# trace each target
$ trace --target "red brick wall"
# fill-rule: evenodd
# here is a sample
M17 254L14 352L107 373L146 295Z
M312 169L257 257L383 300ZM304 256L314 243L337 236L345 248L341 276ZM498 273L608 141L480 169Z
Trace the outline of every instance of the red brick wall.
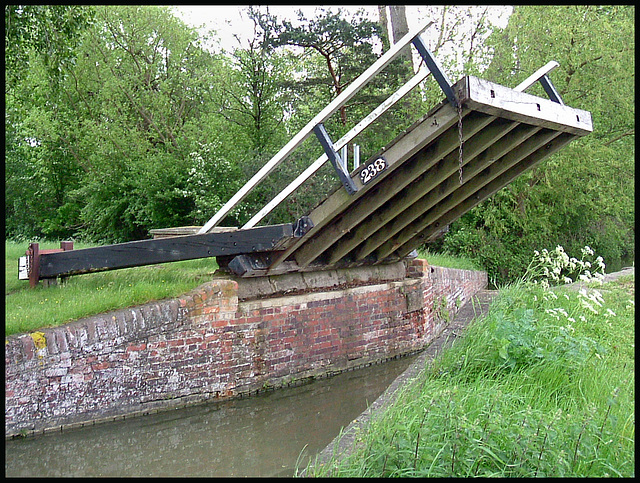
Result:
M182 297L82 319L60 327L7 337L5 347L5 428L7 436L119 418L213 399L257 392L266 388L282 386L305 378L321 376L422 349L437 335L462 303L487 284L486 273L430 267L424 260L414 260L407 263L407 278L400 281L238 302L238 283L230 280L211 281Z

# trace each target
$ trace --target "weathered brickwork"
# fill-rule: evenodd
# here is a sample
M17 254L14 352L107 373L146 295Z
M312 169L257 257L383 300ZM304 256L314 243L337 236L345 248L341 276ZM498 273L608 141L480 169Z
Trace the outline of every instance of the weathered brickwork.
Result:
M407 261L406 277L402 280L286 296L238 300L238 281L220 279L212 281L181 297L87 318L59 327L7 337L5 347L5 436L42 431L112 419L221 398L238 396L284 385L310 377L318 377L422 349L439 333L460 306L487 284L486 273L428 266L425 260Z

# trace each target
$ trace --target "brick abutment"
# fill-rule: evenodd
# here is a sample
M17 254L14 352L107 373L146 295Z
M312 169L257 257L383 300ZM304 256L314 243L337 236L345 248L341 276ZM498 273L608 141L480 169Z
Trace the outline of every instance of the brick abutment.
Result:
M470 297L487 286L487 273L430 266L425 260L414 259L387 266L297 274L260 279L215 279L182 296L81 319L65 325L6 337L5 350L5 437L92 424L210 401L247 395L317 377L321 377L418 351L429 345Z

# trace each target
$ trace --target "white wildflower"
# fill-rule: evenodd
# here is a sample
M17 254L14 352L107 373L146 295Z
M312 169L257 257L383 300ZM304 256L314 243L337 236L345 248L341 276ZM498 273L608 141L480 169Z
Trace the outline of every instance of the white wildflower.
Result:
M559 320L560 317L557 314L555 309L545 309L545 313L549 314L557 320Z
M594 255L594 253L592 249L588 246L585 246L581 251L583 255L583 256L592 255L590 256Z
M587 300L583 299L580 300L582 306L597 315L599 313Z

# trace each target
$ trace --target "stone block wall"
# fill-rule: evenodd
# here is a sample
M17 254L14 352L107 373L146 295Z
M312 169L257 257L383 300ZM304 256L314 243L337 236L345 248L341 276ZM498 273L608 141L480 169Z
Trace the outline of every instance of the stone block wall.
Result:
M315 275L305 274L306 291L290 294L274 290L270 297L264 288L248 289L242 280L216 279L183 296L86 318L59 327L6 337L5 349L5 434L10 436L90 424L218 399L250 394L313 377L320 377L420 350L430 343L462 305L475 293L487 285L486 273L429 266L423 259L408 260L399 273L397 266L392 267L390 281L381 272L367 277L360 270L355 278L352 272ZM272 286L287 287L287 279L280 278ZM326 287L312 286L323 280Z

